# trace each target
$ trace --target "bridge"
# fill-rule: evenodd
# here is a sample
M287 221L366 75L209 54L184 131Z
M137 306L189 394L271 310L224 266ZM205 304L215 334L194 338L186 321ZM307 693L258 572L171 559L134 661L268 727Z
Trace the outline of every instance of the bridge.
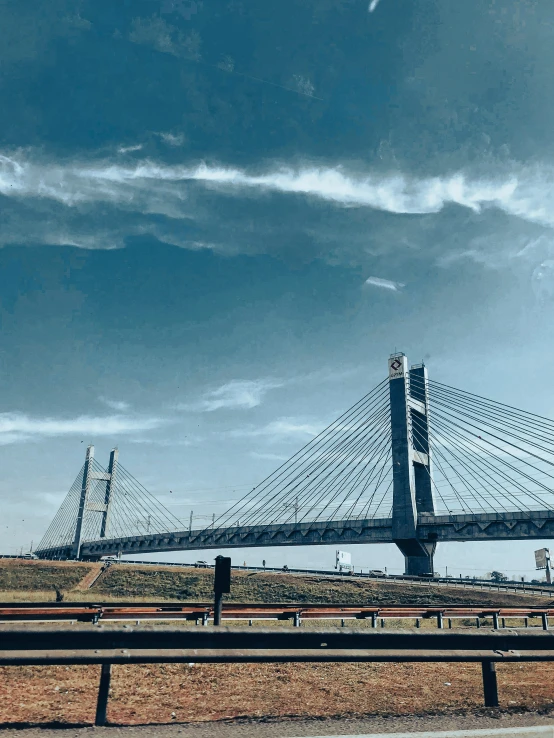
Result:
M151 494L120 464L117 449L112 450L106 469L94 457L94 446L88 446L85 462L35 553L41 558L97 560L105 556L189 550L304 545L395 543L404 555L406 574L423 575L433 573L433 558L438 542L554 538L554 421L429 379L425 365L409 366L407 357L399 352L388 359L388 377L309 442L257 486L202 528L188 527Z

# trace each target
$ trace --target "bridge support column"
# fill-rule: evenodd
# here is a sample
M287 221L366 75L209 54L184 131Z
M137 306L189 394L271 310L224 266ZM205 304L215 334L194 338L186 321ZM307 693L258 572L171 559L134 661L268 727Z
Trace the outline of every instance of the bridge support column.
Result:
M106 537L106 531L109 526L111 496L115 485L115 480L117 472L118 456L118 449L116 448L111 451L108 469L108 473L109 477L106 482L105 500L104 498L105 510L102 514L102 519L100 533L100 537L102 538Z
M409 575L427 575L433 573L433 558L436 547L436 542L421 539L418 532L418 513L434 513L434 505L432 484L431 453L429 442L429 426L426 370L424 366L414 367L408 372L408 358L403 354L395 354L389 358L389 383L392 438L391 442L393 473L393 498L392 527L393 539L405 558L405 573Z
M72 548L71 554L74 559L79 559L82 541L82 533L84 518L92 473L92 464L94 457L94 446L90 444L87 448L83 476L81 492L77 518L76 528Z

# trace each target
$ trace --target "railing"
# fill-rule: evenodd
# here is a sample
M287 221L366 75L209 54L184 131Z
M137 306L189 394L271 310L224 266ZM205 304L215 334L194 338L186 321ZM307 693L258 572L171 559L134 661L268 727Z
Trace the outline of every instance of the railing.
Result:
M165 663L259 663L400 662L479 662L482 666L483 689L485 706L498 706L498 689L495 663L500 662L554 661L554 634L543 631L493 631L468 633L444 631L364 631L329 629L316 631L230 628L177 630L115 629L104 630L98 627L62 628L53 626L36 630L8 627L0 628L0 666L100 664L101 670L95 725L106 724L112 664Z
M307 604L243 604L224 603L221 619L229 621L261 621L268 620L291 621L298 628L303 620L340 620L343 628L348 620L370 621L373 628L377 628L380 620L383 628L387 619L415 619L415 627L419 628L422 620L434 620L439 629L451 629L453 620L462 619L473 621L478 629L490 619L495 630L506 627L506 620L514 619L523 620L527 629L530 620L539 619L543 630L549 630L549 618L554 617L554 608L528 607L496 607L477 605L442 604L438 605L399 605L389 606L367 605L363 606ZM90 603L62 603L0 603L0 622L47 622L60 621L97 623L103 621L156 621L160 620L193 621L197 624L207 625L214 617L213 603Z

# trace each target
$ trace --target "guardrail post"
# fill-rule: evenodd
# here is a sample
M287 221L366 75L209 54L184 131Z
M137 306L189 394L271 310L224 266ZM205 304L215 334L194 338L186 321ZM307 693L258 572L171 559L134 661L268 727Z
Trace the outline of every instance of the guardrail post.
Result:
M300 627L301 623L300 616L300 612L295 612L294 615L293 623L294 627Z
M501 625L503 629L506 627L506 623L505 618L502 618L501 621Z
M381 628L384 628L385 626L385 619L383 618L381 618Z
M207 626L208 624L208 616L209 616L208 612L204 612L202 615L202 626Z
M530 618L526 617L524 619L524 627L527 628L529 627L529 619Z
M345 627L345 620L343 619L341 619L341 627Z
M111 677L111 664L101 664L101 671L99 688L96 712L95 721L95 726L104 726L107 722L107 709L110 685Z
M437 614L437 628L442 629L443 629L443 614L444 613L440 612L438 613Z
M420 618L417 618L415 623L415 627L418 628L420 628Z
M483 688L484 692L484 701L486 707L496 707L499 705L498 694L497 677L495 665L495 662L488 660L483 660L482 664Z
M549 628L548 617L547 613L542 613L541 617L542 619L542 626L543 630L548 630Z
M371 618L372 628L377 628L377 614L378 613L374 612L371 614Z
M493 613L492 618L493 616L493 628L496 630L500 629L499 628L499 618L498 613Z
M448 628L451 629L452 629L452 620L450 617L448 620Z
M481 622L479 617L476 617L476 627L479 628L481 627Z

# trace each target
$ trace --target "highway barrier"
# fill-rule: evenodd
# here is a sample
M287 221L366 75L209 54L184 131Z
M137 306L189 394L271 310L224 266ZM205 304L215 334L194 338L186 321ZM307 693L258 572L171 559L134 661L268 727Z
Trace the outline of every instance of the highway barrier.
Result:
M292 621L296 627L304 620L341 620L343 626L350 620L369 620L374 628L390 619L413 619L417 628L423 620L434 620L438 628L452 628L452 621L463 619L479 628L489 619L495 629L505 628L510 620L523 620L526 627L538 620L543 630L548 630L550 619L554 617L554 608L542 607L500 607L477 605L442 604L438 605L414 605L410 604L389 606L369 605L362 606L309 604L243 604L223 603L221 617L222 621L265 621L269 620ZM68 622L95 623L102 621L191 621L205 625L214 620L214 603L80 603L58 602L54 603L0 603L0 622Z
M495 663L503 662L554 661L554 634L548 631L502 630L482 630L478 632L439 630L429 632L419 631L347 630L338 628L321 630L228 628L164 630L145 627L139 628L105 629L101 626L68 627L48 626L38 629L4 626L0 630L0 666L63 665L102 665L95 721L96 726L106 724L112 664L165 663L222 663L437 662L481 662L485 706L498 706L498 689Z

